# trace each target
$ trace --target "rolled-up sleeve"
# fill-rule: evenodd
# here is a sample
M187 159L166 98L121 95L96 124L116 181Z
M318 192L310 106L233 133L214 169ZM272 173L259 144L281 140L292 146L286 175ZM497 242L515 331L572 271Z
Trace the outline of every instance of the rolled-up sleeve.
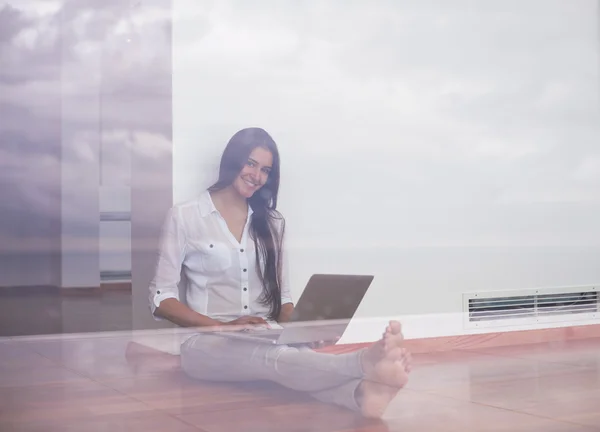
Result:
M286 246L285 231L285 222L282 218L278 226L279 232L280 237L281 236L282 265L281 284L281 299L282 305L288 303L293 303L293 299L291 293L290 284L289 261L289 257L288 250Z
M282 267L282 278L281 297L282 305L288 303L293 303L293 299L292 299L289 280L290 280L289 275L289 270L287 254L284 254L283 258Z
M157 321L163 319L155 315L155 311L163 300L170 298L174 298L179 300L179 286L182 264L185 254L186 243L184 230L178 207L173 207L168 212L162 228L157 260L154 277L151 282L149 288L149 302L152 315Z

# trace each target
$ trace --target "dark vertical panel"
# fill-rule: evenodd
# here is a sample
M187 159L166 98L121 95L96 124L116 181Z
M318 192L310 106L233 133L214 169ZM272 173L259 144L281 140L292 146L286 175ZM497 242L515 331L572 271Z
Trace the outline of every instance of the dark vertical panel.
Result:
M40 39L28 46L19 46L17 39L22 32L38 28L42 17L25 11L26 2L13 2L0 8L0 97L0 286L58 285L60 277L61 120L60 116L61 108L60 87L61 83L61 55L62 35L58 21L40 31L44 33Z
M131 208L132 228L132 323L134 330L167 326L165 322L155 322L150 315L148 304L148 284L153 276L156 259L156 250L163 220L172 202L172 90L171 73L172 69L171 56L171 1L161 0L146 4L141 3L136 13L144 13L144 7L160 8L165 19L149 28L139 29L139 44L153 43L154 57L152 61L153 75L142 94L135 95L136 99L130 101L133 108L143 106L144 111L148 117L154 119L155 123L146 127L146 135L138 136L133 149L131 162L132 188L132 204Z
M61 256L61 107L61 64L62 30L58 21L40 31L40 39L28 45L19 44L18 39L24 33L38 28L43 18L27 8L28 2L22 1L0 6L0 288L0 336L8 336L49 333L61 333L62 327L60 299L57 295L57 287L60 282Z

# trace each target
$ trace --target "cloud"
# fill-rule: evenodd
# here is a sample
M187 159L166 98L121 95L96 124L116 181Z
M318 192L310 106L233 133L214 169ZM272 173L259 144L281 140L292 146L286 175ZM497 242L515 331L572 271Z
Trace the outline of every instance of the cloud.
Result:
M9 5L5 5L0 11L0 42L3 45L10 43L13 38L23 29L27 27L29 23L23 12L14 8Z
M599 154L600 126L597 115L599 90L597 1L567 2L556 0L479 2L475 1L349 2L284 2L275 8L233 1L195 9L196 30L184 15L191 3L181 0L174 31L175 180L188 195L203 174L193 172L190 161L210 159L238 127L260 125L268 129L280 144L284 166L281 202L290 215L303 214L300 232L337 241L391 242L482 243L587 242L586 237L569 223L568 215L579 221L581 211L600 207L600 187L591 177ZM383 226L395 227L384 238L369 236L374 211ZM330 221L301 209L318 207L332 216ZM600 236L595 225L583 217L580 224ZM348 232L366 233L350 241ZM354 216L343 217L349 207Z
M565 6L564 2L491 3L461 2L450 4L429 1L401 3L383 2L368 5L328 2L325 6L310 2L272 9L257 7L239 10L239 2L222 2L205 13L201 31L195 33L176 27L176 74L195 77L196 92L212 102L206 105L206 124L221 118L263 118L279 130L294 129L305 147L333 153L343 148L356 151L367 142L379 150L451 161L498 158L513 160L541 155L564 142L561 130L584 127L591 143L598 135L596 120L598 84L595 21L589 17L596 7L594 1ZM316 139L306 140L298 125L315 131ZM176 85L189 89L192 83L186 78Z
M26 0L0 10L0 53L2 60L0 75L0 139L2 143L0 181L9 188L3 195L0 235L13 240L28 237L43 241L43 236L51 235L47 224L52 223L60 227L61 204L63 222L68 225L70 235L86 236L97 231L97 220L92 220L86 207L99 188L100 173L96 164L102 155L104 178L107 184L122 186L130 183L130 152L139 152L149 159L162 157L170 141L170 41L168 3L146 1L138 6L117 1L46 1Z
M33 80L56 79L60 71L58 60L69 53L62 49L59 31L59 21L56 12L52 13L53 9L41 6L39 10L32 8L28 1L20 3L19 10L7 4L0 12L0 22L6 30L2 30L2 41L1 48L3 68L0 72L0 86L13 86L25 83ZM47 2L51 5L57 2Z
M574 179L580 182L585 183L592 184L599 187L600 181L600 155L590 156L591 157L584 158L578 166L573 174Z
M48 209L47 197L57 196L45 180L35 184L24 175L60 162L63 173L78 173L72 181L83 181L85 163L98 156L100 139L103 144L104 173L119 181L128 179L123 149L144 155L150 173L153 163L167 156L171 138L171 84L174 92L176 177L187 185L201 184L198 177L210 172L223 145L236 130L249 124L265 126L280 144L285 166L294 166L293 174L308 172L320 189L309 195L294 178L281 186L290 209L306 204L328 208L351 202L369 221L369 210L355 192L374 182L390 223L406 212L406 225L434 239L495 238L494 229L509 219L515 225L511 235L522 236L518 216L531 225L541 217L563 230L567 217L546 214L548 207L563 205L576 217L581 206L597 206L600 192L595 171L599 155L597 1L445 1L313 2L248 3L243 1L174 1L174 59L173 84L170 73L170 16L162 0L125 3L117 0L43 1L28 0L0 11L0 123L1 142L9 143L1 157L12 167L0 173L2 180L13 186L20 208ZM338 221L329 232L347 232L353 228ZM444 219L455 222L456 233L445 233ZM306 223L320 223L309 216Z

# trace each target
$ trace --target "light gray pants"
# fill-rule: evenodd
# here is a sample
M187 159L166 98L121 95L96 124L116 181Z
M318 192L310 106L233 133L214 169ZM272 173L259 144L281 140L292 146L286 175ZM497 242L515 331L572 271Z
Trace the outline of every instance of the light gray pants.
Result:
M185 341L181 348L181 365L185 373L194 378L208 381L235 382L268 380L297 391L307 392L320 401L339 405L355 411L360 410L354 394L364 376L361 364L362 351L336 355L316 352L308 348L297 348L284 345L270 345L234 339L212 334L198 334Z

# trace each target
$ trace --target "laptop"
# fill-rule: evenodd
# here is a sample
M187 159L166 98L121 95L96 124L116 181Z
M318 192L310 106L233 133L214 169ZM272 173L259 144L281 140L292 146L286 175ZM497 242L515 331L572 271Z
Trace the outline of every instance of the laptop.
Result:
M263 328L259 327L232 332L220 332L221 335L231 338L270 344L300 345L313 342L338 340L342 336L375 277L370 275L351 275L315 274L309 280L295 307L289 322L279 324L273 323L274 328Z

